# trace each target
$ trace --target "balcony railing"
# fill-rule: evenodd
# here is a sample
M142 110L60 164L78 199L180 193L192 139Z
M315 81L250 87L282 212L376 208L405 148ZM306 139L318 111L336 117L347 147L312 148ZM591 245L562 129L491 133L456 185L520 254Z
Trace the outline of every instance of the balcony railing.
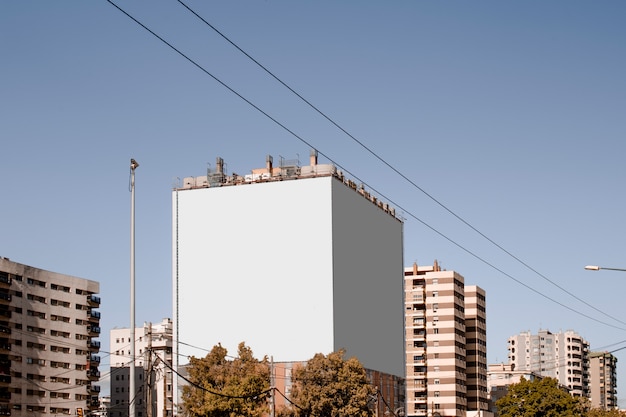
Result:
M94 318L99 319L101 318L101 314L99 311L93 310L88 310L88 312L87 314L89 318Z
M100 376L100 371L96 369L88 369L87 371L87 375L88 377L92 377L99 378Z
M98 306L101 302L101 298L100 297L93 294L91 294L87 296L87 301L91 303L98 304Z
M101 328L97 326L87 326L87 328L88 332L93 333L100 334L101 330Z

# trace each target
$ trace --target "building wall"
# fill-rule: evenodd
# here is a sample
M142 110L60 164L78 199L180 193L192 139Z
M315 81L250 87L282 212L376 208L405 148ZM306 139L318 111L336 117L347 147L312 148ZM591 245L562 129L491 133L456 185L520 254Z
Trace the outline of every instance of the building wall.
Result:
M509 364L515 365L514 369L532 371L544 377L551 377L557 379L561 385L567 388L573 396L589 397L589 343L577 333L570 330L557 333L553 333L548 330L541 330L535 335L525 331L508 339Z
M165 318L162 322L155 324L147 323L142 327L135 328L135 387L137 391L135 397L135 410L137 417L166 417L172 415L172 372L163 362L171 365L172 329L172 321ZM110 331L110 364L110 394L109 417L123 417L128 416L129 408L130 365L132 361L130 328L117 328ZM148 404L152 404L152 409L148 410Z
M610 353L606 352L590 352L590 391L590 400L592 408L601 408L605 410L611 410L617 408L617 383L616 374L617 358Z
M48 271L17 263L0 257L0 414L16 416L59 415L75 415L81 412L85 414L98 408L99 379L100 343L96 339L100 333L100 313L96 310L100 303L98 282Z
M486 317L486 295L484 290L477 286L465 286L465 312L466 334L466 354L467 396L468 410L488 410L487 370L487 340Z
M272 356L278 361L305 360L320 352L327 353L345 347L349 356L356 356L366 367L401 376L403 371L402 280L402 223L377 205L366 199L336 175L322 177L205 188L179 189L173 192L175 338L186 344L174 346L184 355L203 354L187 345L208 349L219 343L233 353L242 340L258 354Z

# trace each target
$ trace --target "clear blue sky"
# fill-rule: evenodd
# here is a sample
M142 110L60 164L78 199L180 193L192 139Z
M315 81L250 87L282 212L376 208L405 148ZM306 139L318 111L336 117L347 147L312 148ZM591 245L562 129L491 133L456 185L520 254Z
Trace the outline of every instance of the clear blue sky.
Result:
M521 331L574 329L590 342L592 349L611 350L626 346L626 273L584 271L586 263L626 269L626 24L626 3L621 1L429 2L315 1L189 1L190 7L369 148L442 204L437 204L300 101L176 1L119 2L120 6L230 87L405 211L405 263L432 264L434 259L488 291L488 362L507 361L506 338ZM103 350L107 351L109 329L129 326L129 158L138 159L136 199L137 325L171 316L171 189L176 177L202 175L218 156L225 158L228 172L245 173L264 164L266 154L307 162L309 147L168 47L106 1L0 1L0 179L2 186L0 255L41 268L101 282ZM524 266L449 213L443 205L531 268ZM619 386L626 386L626 349L618 352Z

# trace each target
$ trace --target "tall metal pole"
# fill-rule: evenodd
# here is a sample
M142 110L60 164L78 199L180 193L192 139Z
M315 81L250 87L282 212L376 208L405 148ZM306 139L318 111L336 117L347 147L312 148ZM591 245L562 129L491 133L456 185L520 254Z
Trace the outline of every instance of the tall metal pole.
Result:
M131 359L129 379L129 417L136 417L135 404L136 389L135 384L135 296L135 170L139 165L135 160L131 158L130 168L131 170L131 214L130 259L130 336L130 345Z

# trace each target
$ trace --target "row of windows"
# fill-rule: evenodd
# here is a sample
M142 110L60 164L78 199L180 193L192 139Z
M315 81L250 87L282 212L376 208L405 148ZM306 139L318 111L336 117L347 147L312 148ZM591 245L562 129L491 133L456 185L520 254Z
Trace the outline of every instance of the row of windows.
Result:
M45 288L47 287L47 282L27 277L26 284L38 286ZM69 293L71 291L70 287L53 283L50 284L50 289L64 292ZM3 277L11 278L16 281L23 282L23 276L14 274L9 274L5 272L0 272ZM76 288L76 294L83 295L87 295L92 294L92 292L85 290L80 289Z
M50 334L51 336L67 338L71 338L71 333L63 331L51 329ZM41 334L46 334L46 329L35 326L27 325L26 327L26 331ZM78 340L89 340L91 336L83 334L76 333L75 338ZM86 330L97 333L100 333L100 327L96 326L88 326ZM22 323L14 323L15 329L23 329Z

